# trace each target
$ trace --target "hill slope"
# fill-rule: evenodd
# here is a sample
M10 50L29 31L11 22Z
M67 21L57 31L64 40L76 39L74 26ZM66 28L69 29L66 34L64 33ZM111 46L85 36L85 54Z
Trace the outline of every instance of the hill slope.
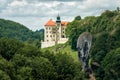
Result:
M90 59L92 68L96 78L96 80L119 80L120 78L120 72L119 68L120 64L120 12L118 11L111 11L107 10L99 16L98 17L92 16L90 16L80 20L75 20L68 24L67 30L67 34L69 37L69 44L70 44L72 49L76 50L76 45L78 36L82 33L86 31L88 31L92 33L93 37L93 41L91 49L91 57Z
M94 16L90 16L86 17L83 19L79 20L75 20L68 24L68 26L66 32L67 36L69 36L69 42L71 45L72 49L76 49L76 42L79 35L80 34L85 31L91 32L92 34L96 36L103 32L107 32L113 34L115 31L116 30L120 27L120 13L117 11L112 11L106 10L106 11L101 14L101 15L96 17Z
M14 38L17 39L21 41L25 41L31 43L36 40L39 40L39 42L42 38L43 40L43 34L44 30L42 30L34 32L30 30L25 26L16 22L10 21L11 20L0 19L0 37Z

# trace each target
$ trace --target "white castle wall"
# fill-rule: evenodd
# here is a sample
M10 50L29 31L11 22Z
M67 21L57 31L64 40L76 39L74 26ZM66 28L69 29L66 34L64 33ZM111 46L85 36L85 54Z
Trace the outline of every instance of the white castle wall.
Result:
M55 45L55 42L41 42L41 48L43 48L50 47Z
M43 42L42 40L41 44L41 48L43 48L50 47L55 45L55 41L49 42ZM60 38L60 41L59 39L58 44L63 44L67 42L68 40L68 38Z
M60 41L59 39L58 44L63 44L67 42L68 40L68 38L60 38Z

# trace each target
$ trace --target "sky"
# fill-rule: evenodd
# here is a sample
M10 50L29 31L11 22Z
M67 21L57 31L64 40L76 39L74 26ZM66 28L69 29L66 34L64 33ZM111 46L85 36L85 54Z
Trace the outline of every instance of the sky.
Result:
M83 18L87 16L98 16L103 12L106 10L114 10L118 7L120 7L120 0L0 0L0 18L1 18L14 21L24 25L27 27L31 30L36 31L34 30L39 30L43 28L44 28L44 24L49 20L51 19L56 20L57 15L59 14L61 16L61 20L66 21L70 21L74 20L75 17L79 15Z

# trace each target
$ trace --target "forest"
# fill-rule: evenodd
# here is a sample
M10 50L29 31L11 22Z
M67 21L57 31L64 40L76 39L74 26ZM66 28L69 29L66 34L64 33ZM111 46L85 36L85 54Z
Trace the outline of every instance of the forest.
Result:
M107 10L101 14L102 15L96 17L94 16L90 16L86 17L83 19L82 20L80 16L76 16L74 20L70 23L69 23L67 28L66 33L69 38L69 45L71 45L71 48L75 50L77 50L76 47L77 39L81 33L86 32L91 32L93 36L93 40L91 50L90 52L91 56L90 60L91 62L91 66L93 70L94 75L95 73L96 80L119 80L120 78L120 45L120 12L117 10L112 11L108 10Z
M0 19L0 37L13 38L18 40L22 42L25 42L26 44L30 44L34 46L36 46L40 48L41 44L40 46L41 39L42 41L44 37L43 32L44 34L44 29L34 31L30 30L25 26L19 23L8 20L2 19Z
M39 40L38 41L43 39L43 33L40 33L41 31L32 32L32 31L28 29L24 26L18 23L1 19L0 22L0 74L0 80L88 80L88 74L83 73L82 71L81 64L78 60L76 61L77 58L73 59L69 54L69 50L65 52L58 51L58 53L55 53L49 48L45 50L40 49L40 45L36 45L33 41ZM63 48L70 46L73 51L77 52L76 45L78 37L81 33L88 31L89 33L90 31L93 36L92 47L91 46L90 57L90 64L94 73L96 80L120 80L120 28L120 13L117 9L113 11L107 10L104 12L99 16L90 16L86 17L82 20L80 16L76 16L74 20L67 25L66 34L69 38L69 41L63 45L67 45Z
M26 45L23 43L17 40L13 39L5 38L1 38L0 41L0 80L76 80L83 79L83 76L81 74L81 69L80 64L76 63L68 54L64 53L59 53L55 54L52 52L48 51L42 52L36 47L30 45Z

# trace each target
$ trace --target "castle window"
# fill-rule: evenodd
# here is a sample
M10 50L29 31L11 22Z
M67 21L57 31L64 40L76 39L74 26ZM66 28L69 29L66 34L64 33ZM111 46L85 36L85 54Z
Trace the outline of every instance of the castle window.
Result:
M46 26L46 31L48 29Z
M48 33L48 31L45 32Z
M47 42L49 41L48 39Z
M49 29L50 31L50 26Z
M64 31L63 32L64 34Z
M52 37L52 35L49 36Z
M63 36L62 34L62 38L65 38L64 34Z
M48 38L48 35L47 36Z

